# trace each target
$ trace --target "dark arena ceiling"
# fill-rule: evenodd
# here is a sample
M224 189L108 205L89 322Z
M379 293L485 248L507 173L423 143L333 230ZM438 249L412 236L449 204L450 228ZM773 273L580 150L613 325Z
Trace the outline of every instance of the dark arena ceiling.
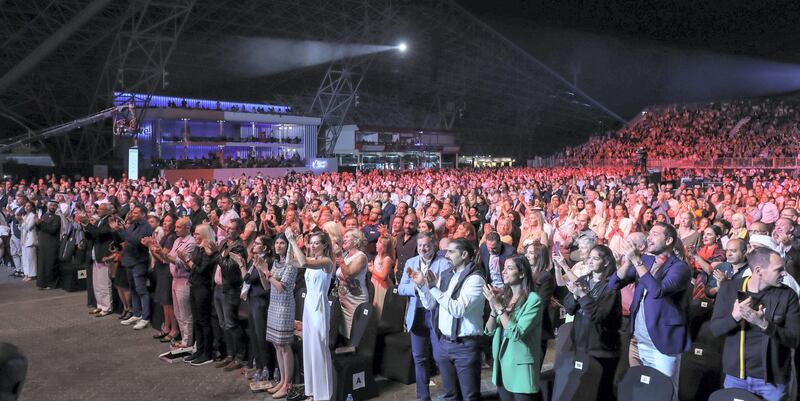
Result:
M562 146L581 142L589 134L618 128L629 116L614 113L537 57L534 37L522 38L486 21L487 6L475 6L475 2L364 0L169 0L0 0L0 140L78 118L109 107L113 90L213 99L288 104L298 113L319 114L311 105L331 62L306 59L297 49L317 49L335 44L354 49L362 45L394 46L401 42L408 43L408 52L384 51L336 61L363 77L355 106L350 109L345 122L379 127L413 129L449 129L457 133L464 153L499 154L522 157L550 153ZM108 160L111 155L105 133L85 128L64 138L47 139L46 146L58 164ZM531 3L514 1L523 5L520 18L533 13ZM516 9L501 9L500 18L509 17Z

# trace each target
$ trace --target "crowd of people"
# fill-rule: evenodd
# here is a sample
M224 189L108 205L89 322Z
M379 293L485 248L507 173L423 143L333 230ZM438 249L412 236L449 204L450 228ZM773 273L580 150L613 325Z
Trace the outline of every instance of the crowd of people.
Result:
M675 159L708 160L722 158L751 158L796 157L800 148L798 141L800 134L800 109L794 100L755 99L686 106L671 105L647 110L628 126L603 137L595 137L583 145L566 150L562 156L576 164L602 160L635 160L637 150L643 147L647 149L650 159Z
M305 167L305 160L300 157L299 153L295 152L288 157L283 154L271 157L265 155L254 157L236 158L231 156L221 157L219 152L210 152L207 157L187 159L159 159L155 158L151 162L152 167L156 169L185 169L208 168L266 168L289 167Z
M190 136L186 139L191 142L217 142L224 143L228 142L235 143L246 143L250 142L271 143L301 144L302 140L299 136L293 137L280 137L275 135L274 130L268 133L264 130L260 130L257 136L253 137L245 137L235 138L223 136ZM183 142L184 138L181 136L164 135L161 139L165 142Z
M668 171L655 183L624 169L559 168L555 169L510 168L493 170L381 171L311 175L290 174L281 179L247 175L224 181L45 177L34 181L6 182L0 193L0 230L6 262L18 268L15 273L45 289L58 285L55 265L68 256L91 267L90 313L99 318L113 314L112 291L118 292L121 323L140 330L149 327L152 314L148 282L156 284L152 295L163 310L164 322L154 337L177 348L192 348L185 362L233 371L248 367L251 388L268 391L276 399L329 401L334 396L330 341L347 345L356 308L372 303L380 320L385 296L394 289L406 301L405 328L410 337L418 400L430 400L430 374L439 371L445 399L479 400L481 366L488 363L501 400L532 400L541 397L540 369L548 344L559 327L568 327L573 349L595 357L603 369L598 400L613 400L620 373L630 365L640 364L657 369L677 384L680 356L697 342L687 306L695 299L714 305L707 323L722 348L724 387L744 388L768 400L782 400L790 391L793 351L800 343L800 230L797 205L800 179L780 171ZM238 306L246 298L251 324L246 332L238 323ZM303 316L295 316L295 292L305 290ZM298 365L291 346L300 332L303 357ZM303 390L293 382L297 369L303 372ZM339 339L329 340L329 327L335 326Z
M193 105L185 99L182 99L179 104L173 101L167 101L167 108L193 109L204 110L229 111L234 112L269 114L273 114L277 113L282 114L291 114L294 109L290 106L284 108L280 107L270 107L252 106L248 109L245 104L240 105L233 105L227 108L223 107L220 101L216 101L214 108L205 107L202 101L195 101Z

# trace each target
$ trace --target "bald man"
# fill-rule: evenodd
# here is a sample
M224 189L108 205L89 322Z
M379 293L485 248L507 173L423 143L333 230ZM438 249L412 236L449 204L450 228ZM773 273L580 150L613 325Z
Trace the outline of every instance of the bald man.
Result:
M705 292L708 297L715 298L721 284L723 281L739 278L743 276L748 267L746 256L747 250L747 245L745 241L741 239L735 238L728 241L725 247L726 261L719 264L708 278L705 287Z

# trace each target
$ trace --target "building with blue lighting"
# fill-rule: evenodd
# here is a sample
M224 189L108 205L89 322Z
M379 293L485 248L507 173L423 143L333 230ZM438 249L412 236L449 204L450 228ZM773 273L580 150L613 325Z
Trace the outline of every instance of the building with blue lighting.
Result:
M135 139L141 161L159 168L174 168L201 160L227 160L258 159L278 159L308 161L317 157L317 135L321 118L295 115L289 106L163 96L153 96L148 100L145 95L125 93L115 93L115 102L117 106L133 103L137 109L139 132Z

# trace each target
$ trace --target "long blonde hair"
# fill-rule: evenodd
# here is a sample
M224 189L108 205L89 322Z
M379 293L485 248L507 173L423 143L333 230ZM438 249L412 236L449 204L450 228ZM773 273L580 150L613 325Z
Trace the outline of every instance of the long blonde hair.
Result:
M329 221L322 225L322 230L328 234L332 243L339 247L341 246L342 242L342 237L339 230L339 225L333 221Z
M207 224L200 224L195 228L195 232L199 232L201 238L207 240L211 244L215 246L217 242L215 236L213 229Z

